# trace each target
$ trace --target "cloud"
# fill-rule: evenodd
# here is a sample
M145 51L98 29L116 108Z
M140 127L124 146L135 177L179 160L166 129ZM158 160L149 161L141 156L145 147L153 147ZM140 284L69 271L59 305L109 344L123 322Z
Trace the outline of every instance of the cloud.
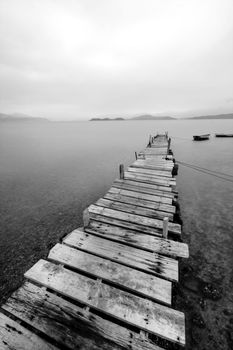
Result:
M142 111L165 113L169 110L180 111L210 108L214 109L224 104L233 87L232 73L233 49L232 41L233 27L233 2L229 0L169 0L165 1L157 0L82 0L78 1L48 0L1 0L0 29L1 56L0 63L0 88L1 92L0 107L1 111L10 112L16 111L45 116L52 119L71 118L89 118L89 116L113 113L134 113Z

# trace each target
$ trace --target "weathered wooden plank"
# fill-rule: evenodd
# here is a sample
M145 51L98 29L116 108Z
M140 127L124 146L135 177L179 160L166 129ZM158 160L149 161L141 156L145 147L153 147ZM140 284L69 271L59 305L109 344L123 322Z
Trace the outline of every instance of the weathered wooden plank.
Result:
M56 350L57 348L44 340L38 336L22 326L18 323L0 312L0 349L3 350Z
M147 147L146 146L145 151L154 151L156 155L156 151L161 152L165 152L165 153L167 152L168 144L163 146L163 148L162 146L161 148L162 144L159 145L160 147ZM156 145L158 146L158 144ZM160 154L159 152L158 154Z
M134 167L131 166L127 168L127 172L128 171L139 174L147 174L152 176L163 177L172 179L172 175L171 172L165 171L156 170L152 169L148 169L136 167Z
M114 242L89 234L78 229L76 229L63 240L64 243L70 246L96 255L106 259L109 259L120 264L135 268L147 273L173 281L178 281L178 261L168 257L139 249L116 242Z
M176 179L172 177L164 177L159 175L146 173L141 173L141 169L139 168L131 168L134 169L131 173L131 175L139 176L144 177L148 179L152 178L153 180L157 179L161 181L161 185L163 181L166 185L175 186L176 182ZM125 173L129 173L131 172L127 170Z
M92 350L120 350L124 348L135 350L163 350L151 341L140 336L140 334L107 320L68 301L33 284L26 282L22 287L15 292L7 301L3 308L20 319L29 324L42 333L50 337L61 345L73 350L79 349ZM29 347L28 350L34 350L34 347ZM25 347L20 350L26 350Z
M167 154L167 148L166 150L153 148L148 148L143 151L143 152L147 157L147 155L154 156L166 156Z
M167 307L117 289L89 278L68 270L62 267L40 259L29 271L26 272L25 277L31 280L50 288L55 291L72 299L77 300L104 313L108 314L122 321L149 332L160 336L171 341L184 345L185 343L185 329L184 314L180 312Z
M158 170L166 172L171 172L174 166L174 165L173 161L171 164L166 164L163 162L151 162L151 160L149 159L139 159L130 165L133 167L145 168L154 170Z
M120 193L109 192L105 194L104 198L112 200L130 204L139 206L150 209L158 210L174 214L176 210L176 208L175 207L171 205L165 204L162 202L157 201L153 201L142 198L143 196L144 195L139 192L128 191L130 195L128 196L127 194L121 193L123 191L120 189L114 189L119 191ZM146 195L149 196L151 195Z
M171 173L172 170L174 166L174 163L170 164L172 165L167 165L163 163L150 163L145 160L137 159L139 160L134 161L131 165L131 167L140 168L146 169L157 170L165 172Z
M100 207L95 205L91 205L88 207L89 213L92 213L97 214L126 221L144 226L148 226L153 228L162 230L163 228L163 221L158 219L151 218L145 217L139 215L127 213L112 209ZM168 226L168 231L175 234L180 235L181 233L181 227L179 224L169 223Z
M137 191L136 187L131 188L131 190L121 189L122 188L111 187L108 192L108 194L120 195L135 198L140 200L149 201L154 203L158 203L162 205L166 205L167 209L171 207L172 207L171 212L175 213L174 212L174 206L172 206L172 198L165 197L161 195L161 192L157 192L158 194L159 195L149 194Z
M177 195L173 192L171 192L171 188L169 187L156 186L152 184L149 184L135 181L127 180L126 179L122 180L116 179L112 185L112 187L120 188L143 193L147 194L163 196L163 197L172 198L172 199Z
M165 187L174 186L176 185L176 181L170 181L172 180L167 181L163 179L161 179L151 176L141 175L137 175L130 172L125 171L124 174L124 179L129 179L133 181L144 182L152 184L164 186Z
M168 142L164 142L166 143L152 143L150 147L153 148L167 148L168 146Z
M145 154L148 154L146 153L153 155L166 155L167 153L167 147L163 148L146 148L144 151Z
M85 232L91 233L108 239L124 243L141 249L145 249L152 252L156 252L160 254L173 257L189 258L189 252L188 245L184 243L178 242L157 237L133 230L109 224L100 222L91 219L89 225L85 228Z
M159 171L167 172L168 174L172 174L172 171L173 167L167 167L167 168L163 166L159 165L149 165L137 163L133 163L132 162L131 167L138 169L145 169Z
M152 276L148 278L148 274L136 270L127 266L123 266L120 264L79 250L75 249L63 244L56 244L50 251L48 259L55 261L78 270L83 271L96 277L104 280L109 281L117 286L126 288L131 292L140 294L145 297L170 305L171 305L171 282ZM103 242L101 238L99 242Z
M145 155L144 153L144 158L147 159L154 159L156 157L159 159L163 159L167 158L167 155L157 155L146 153ZM169 158L171 160L174 158ZM159 158L160 157L162 158Z
M155 236L162 237L162 230L157 229L146 226L145 226L138 224L129 222L114 218L115 217L109 217L93 213L89 213L90 215L90 219L93 220L117 226L124 228L130 229L136 231L141 232Z
M143 217L163 219L164 217L168 217L170 221L173 221L173 214L169 212L160 211L160 210L151 209L140 206L134 204L126 203L121 201L117 201L103 198L101 198L94 204L99 206L125 212L126 213L134 214L143 216Z

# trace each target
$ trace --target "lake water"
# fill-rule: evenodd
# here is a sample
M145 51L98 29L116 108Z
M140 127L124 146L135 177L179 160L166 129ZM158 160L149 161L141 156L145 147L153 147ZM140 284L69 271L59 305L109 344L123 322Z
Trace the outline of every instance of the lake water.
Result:
M23 273L33 265L38 259L46 256L50 248L64 235L82 224L82 211L106 192L117 175L120 162L128 165L134 161L134 152L145 148L149 135L168 131L172 139L172 148L177 160L233 175L233 138L223 139L214 137L215 132L233 133L233 120L180 120L174 121L77 122L73 123L2 123L0 133L0 204L1 208L0 223L0 296L2 300L22 282ZM233 203L233 183L180 166L177 182L184 225L184 238L190 245L191 257L187 263L199 278L205 281L217 283L222 292L220 301L207 300L206 309L193 310L200 313L208 325L207 329L196 332L200 338L191 348L203 348L206 344L204 338L208 335L208 345L226 349L230 343L229 327L233 305L232 289L233 281L232 273L233 259L233 219L232 215ZM185 297L189 298L193 304L202 297L199 292L193 292L189 282L184 290ZM211 140L203 142L192 142L192 134L212 133ZM214 328L220 325L224 330L222 334L214 335ZM192 333L191 327L189 331L192 338L196 337Z

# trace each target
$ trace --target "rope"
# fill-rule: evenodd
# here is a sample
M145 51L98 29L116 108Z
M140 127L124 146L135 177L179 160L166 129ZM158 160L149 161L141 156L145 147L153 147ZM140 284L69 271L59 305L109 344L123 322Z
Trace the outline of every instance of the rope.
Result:
M223 180L228 181L233 183L233 175L227 174L221 172L215 171L191 164L186 163L181 161L178 161L176 160L177 163L181 165L185 166L191 169L204 173L215 177ZM222 175L224 176L221 176Z

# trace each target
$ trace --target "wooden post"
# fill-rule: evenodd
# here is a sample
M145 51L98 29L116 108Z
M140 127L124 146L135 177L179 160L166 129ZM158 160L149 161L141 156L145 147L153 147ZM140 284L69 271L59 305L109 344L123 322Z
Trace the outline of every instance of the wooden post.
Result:
M120 179L124 179L124 165L122 164L120 164L119 169L120 175Z
M135 155L136 161L138 158L137 151L136 153L135 151Z
M168 231L168 223L169 219L168 217L164 217L163 222L163 238L167 239Z
M90 217L89 212L87 207L83 212L83 223L84 229L88 226L90 221Z
M171 141L171 137L170 139L169 137L168 142L167 154L169 154L170 147Z
M149 139L149 141L148 146L151 147L152 141L152 136L150 134Z

